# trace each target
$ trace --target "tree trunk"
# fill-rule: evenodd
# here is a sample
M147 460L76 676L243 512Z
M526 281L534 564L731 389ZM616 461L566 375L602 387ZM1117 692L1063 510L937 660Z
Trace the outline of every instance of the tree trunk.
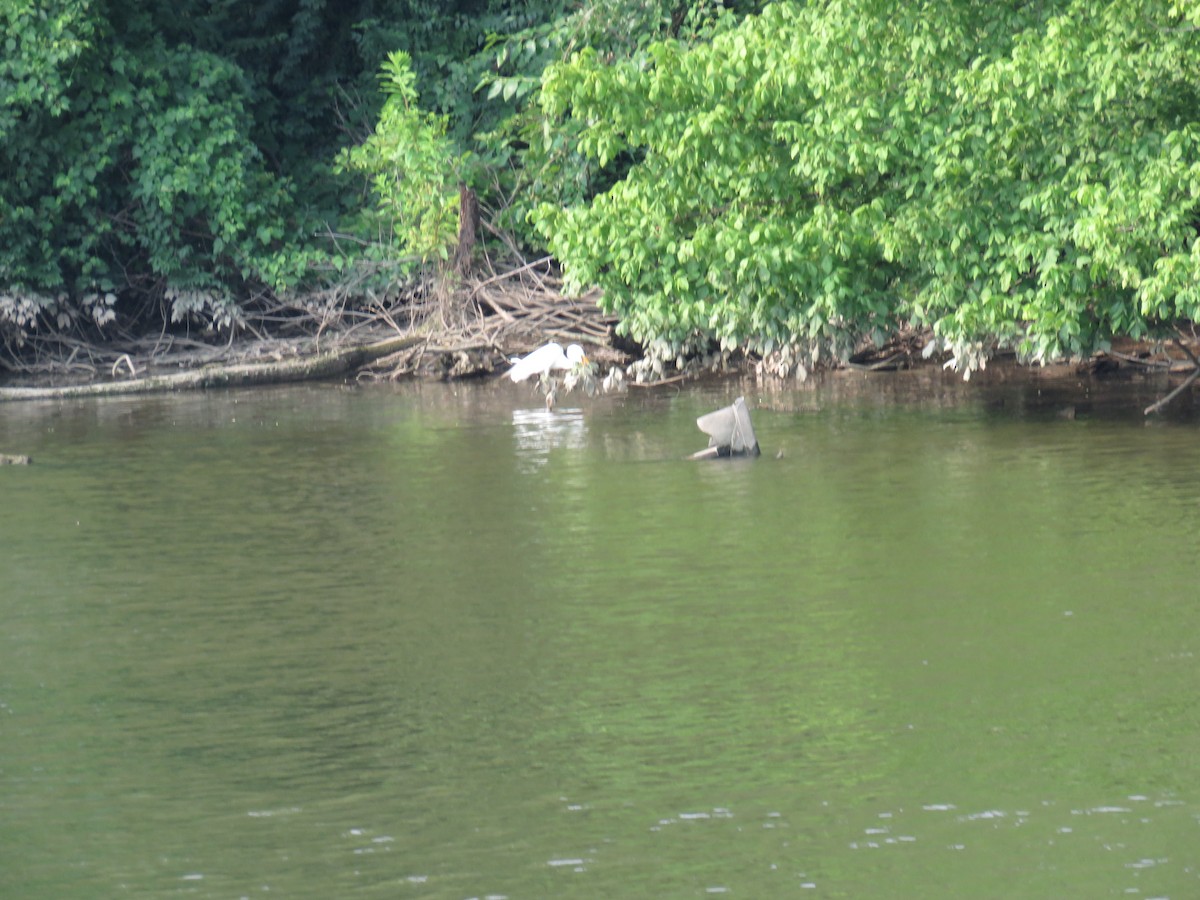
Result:
M465 275L470 267L479 226L479 211L476 193L464 183L459 182L460 200L458 242L453 261L453 269L460 276Z
M327 378L348 372L367 362L412 346L425 339L424 335L404 335L371 344L345 348L307 357L300 357L273 363L235 364L208 366L187 372L156 375L129 380L46 388L0 388L0 400L43 400L177 391L177 390L274 384Z

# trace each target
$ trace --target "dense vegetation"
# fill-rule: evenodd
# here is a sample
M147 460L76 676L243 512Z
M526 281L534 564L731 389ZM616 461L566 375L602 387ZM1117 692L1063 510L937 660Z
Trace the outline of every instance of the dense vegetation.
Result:
M577 285L599 283L635 338L680 344L711 341L769 349L801 342L800 352L832 345L840 353L862 335L880 340L905 323L929 327L969 370L1000 340L1035 360L1087 352L1115 334L1141 335L1200 313L1200 5L1152 0L1005 3L944 0L902 5L869 0L817 4L778 4L703 46L656 45L652 65L608 64L587 50L549 72L543 92L548 113L592 121L581 148L600 164L631 155L638 162L612 190L583 206L540 209L538 222Z
M537 197L578 196L590 180L583 161L568 151L530 147L526 134L541 133L535 95L542 68L585 43L626 59L655 37L680 33L714 14L705 4L677 4L700 11L677 15L674 4L608 0L578 9L566 0L518 3L507 0L355 0L273 0L252 4L193 0L7 0L0 7L5 52L0 58L0 337L10 348L31 328L101 327L117 318L194 317L225 327L264 294L298 296L330 282L371 277L385 284L410 276L416 266L441 259L455 230L442 203L460 179L477 185L494 215L525 241L535 236L524 215Z
M663 357L714 346L755 349L787 369L911 327L928 328L968 371L1000 345L1035 360L1087 353L1117 335L1146 336L1200 317L1200 6L1188 0L932 0L911 4L858 0L758 4L540 0L536 2L398 0L230 2L103 0L7 0L0 8L6 47L0 58L0 342L12 349L30 328L76 329L96 337L108 322L194 318L226 327L264 296L300 298L329 283L393 283L444 263L455 241L459 183L478 190L489 224L526 252L553 252L576 287L600 285L627 333Z

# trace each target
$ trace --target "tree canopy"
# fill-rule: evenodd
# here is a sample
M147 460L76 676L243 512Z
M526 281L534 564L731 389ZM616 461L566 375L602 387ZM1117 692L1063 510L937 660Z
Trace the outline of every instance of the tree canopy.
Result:
M488 193L487 202L523 240L535 236L514 197L554 196L554 183L588 181L571 168L570 154L530 156L528 135L539 126L535 92L544 65L585 43L625 55L697 18L675 3L607 0L582 6L563 0L517 3L506 0L272 0L251 4L220 0L10 0L0 6L5 51L0 56L0 342L11 349L31 329L81 329L89 334L119 318L193 318L220 326L236 321L242 308L264 295L302 294L361 269L379 268L387 279L413 276L413 258L434 264L445 254L447 186L464 177Z
M1200 314L1200 7L1180 0L1080 0L1032 4L943 0L901 5L872 0L833 0L814 4L778 3L700 47L665 41L650 48L650 62L608 62L586 49L547 72L541 101L552 120L587 122L579 147L601 167L634 160L614 187L584 204L539 208L537 224L576 287L597 284L634 339L664 342L671 351L712 341L762 350L801 345L797 359L827 347L842 355L864 336L880 340L905 323L930 328L969 373L996 344L1017 347L1024 358L1036 360L1089 352L1117 334L1140 336Z
M99 329L120 316L159 315L229 324L260 295L298 295L360 269L402 278L445 259L456 230L454 199L459 181L475 187L490 220L528 250L554 253L575 288L599 287L626 334L666 357L715 346L773 354L804 366L911 326L928 328L968 373L1002 345L1033 361L1089 353L1117 335L1149 336L1200 315L1200 8L1187 0L983 0L744 2L427 0L273 0L256 4L191 0L11 0L0 8L6 50L0 57L0 339L10 344L31 327Z

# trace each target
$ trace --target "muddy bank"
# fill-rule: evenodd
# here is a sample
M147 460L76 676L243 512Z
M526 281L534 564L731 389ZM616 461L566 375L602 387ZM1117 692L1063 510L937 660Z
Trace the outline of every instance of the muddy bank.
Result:
M666 386L713 375L751 375L765 385L809 375L788 359L722 354L687 360L683 370L642 359L639 349L615 337L616 320L599 309L597 293L569 299L549 257L466 279L426 283L363 307L352 307L345 298L312 298L287 312L277 306L255 321L245 320L227 337L166 333L94 343L44 336L38 352L25 361L0 360L0 401L52 399L218 388L336 378L376 382L411 377L450 379L488 377L508 370L511 358L551 340L582 344L601 374L619 366L632 389ZM999 354L970 378L979 385L1022 378L1032 384L1134 377L1155 386L1143 412L1151 415L1169 403L1192 405L1194 381L1200 372L1200 344L1191 333L1170 341L1116 341L1109 350L1087 359L1044 366L1018 365L1012 354ZM924 353L930 334L906 330L880 348L865 348L825 374L846 379L915 370L943 372L945 355ZM1061 414L1076 415L1079 408L1067 403Z

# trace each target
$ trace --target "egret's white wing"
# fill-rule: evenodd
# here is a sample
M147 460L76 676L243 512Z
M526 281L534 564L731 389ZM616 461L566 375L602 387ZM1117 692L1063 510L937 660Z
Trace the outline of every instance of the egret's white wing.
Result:
M534 375L538 375L548 372L554 368L571 368L561 345L555 342L550 342L515 362L512 369L506 374L515 382L520 382Z

